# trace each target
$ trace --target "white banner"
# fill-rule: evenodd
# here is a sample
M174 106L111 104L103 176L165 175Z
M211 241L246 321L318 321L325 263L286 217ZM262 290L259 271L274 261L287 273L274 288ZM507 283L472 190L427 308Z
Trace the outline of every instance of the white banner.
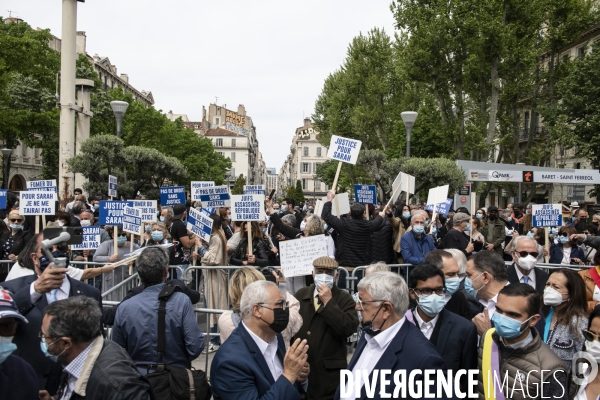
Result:
M142 222L157 222L157 212L158 214L157 205L157 200L127 200L132 203L134 208L140 209L141 213Z
M91 226L87 227L82 227L82 244L75 244L71 245L71 250L94 250L98 249L100 242L100 226Z
M283 273L286 278L290 277L308 275L312 274L313 268L313 261L318 258L323 256L327 256L327 241L325 235L317 235L303 238L279 242L280 248L280 260Z
M349 197L348 193L340 193L336 194L335 198L331 201L332 205L332 212L331 210L332 215L337 216L348 214L350 212L350 208ZM322 202L323 204L328 201L327 197L323 197ZM321 212L322 214L322 207Z
M533 181L536 183L552 183L575 184L600 184L600 172L597 170L591 170L579 169L574 172L568 172L560 173L554 172L550 173L544 172L534 171L534 177Z
M141 210L137 208L131 207L125 207L123 211L123 220L122 218L123 226L123 231L139 235L140 233L142 221L141 216Z
M261 221L265 219L264 208L265 195L231 195L231 220L236 221Z
M201 196L196 194L198 189L200 189L215 186L213 181L191 181L190 188L191 186L191 197L192 201L200 201L199 196Z
M341 137L334 135L332 135L329 148L328 150L327 157L333 159L347 163L356 164L357 159L359 154L362 142L358 140L349 139Z
M20 192L19 207L19 214L24 215L54 215L55 211L57 195L55 191L40 191L36 189L35 190L23 191Z

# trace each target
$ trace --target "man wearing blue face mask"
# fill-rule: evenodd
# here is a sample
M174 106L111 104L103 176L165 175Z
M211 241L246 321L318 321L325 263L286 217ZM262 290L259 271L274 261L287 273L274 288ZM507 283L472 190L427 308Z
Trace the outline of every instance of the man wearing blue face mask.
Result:
M432 237L425 232L425 217L420 213L415 213L411 219L411 230L403 235L400 242L401 248L401 253L405 263L416 265L421 264L426 256L430 251L435 250L435 246Z
M408 281L410 298L418 304L413 310L409 310L406 315L407 319L418 327L424 335L435 347L446 363L447 368L453 371L453 377L461 369L477 369L477 332L473 323L468 320L445 309L447 300L446 296L447 290L445 284L446 280L442 271L432 264L420 264L411 271ZM461 381L461 389L466 392L467 386L467 379L465 375Z
M36 399L38 395L37 387L38 383L36 374L32 367L28 363L18 356L12 354L17 350L17 346L13 342L13 338L19 325L29 323L18 311L17 307L9 292L0 288L0 398L4 400Z
M300 308L299 312L302 317L303 323L301 328L293 339L306 339L309 347L307 360L310 365L309 382L319 382L311 386L309 399L332 399L339 382L340 370L346 368L347 364L346 356L347 352L346 343L347 338L356 332L359 322L355 308L356 303L347 292L338 288L334 283L337 276L338 263L333 259L327 256L317 258L313 262L314 284L296 291L295 297L300 301Z
M560 399L568 399L568 380L565 367L561 359L541 340L540 335L534 327L541 317L538 311L540 307L540 295L530 286L521 282L505 286L498 294L495 312L492 318L495 327L485 332L479 345L479 362L482 367L479 376L479 399L489 398L495 376L503 383L502 391L505 399L529 399L533 398ZM491 383L485 382L489 374Z

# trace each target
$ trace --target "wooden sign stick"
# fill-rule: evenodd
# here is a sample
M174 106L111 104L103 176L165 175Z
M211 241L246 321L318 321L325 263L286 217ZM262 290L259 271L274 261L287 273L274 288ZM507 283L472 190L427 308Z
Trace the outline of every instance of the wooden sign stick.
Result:
M470 223L473 225L473 216L475 214L476 206L475 208L476 198L477 198L476 193L472 191L471 194L471 219ZM470 241L472 241L473 237L473 227L474 226L471 226L470 233Z
M544 227L545 237L545 244L544 248L547 252L548 254L544 256L545 260L545 263L549 263L549 254L550 246L549 235L549 231L548 227Z
M435 221L437 216L437 199L439 188L440 187L436 187L434 196L435 198L433 207L432 218L429 228L429 234L433 235L433 225L434 227L433 221Z
M371 219L369 217L369 209L368 205L370 204L365 204L366 214L366 218L367 220Z
M331 189L332 189L337 192L337 186L342 166L342 161L339 161L335 177Z
M386 207L389 207L391 204L396 194L400 189L402 181L399 184L392 194L391 198L390 199L386 205ZM408 199L408 195L407 193L407 197Z
M35 218L35 234L38 234L39 232L39 215L36 215Z
M248 241L248 254L253 254L252 251L252 230L251 221L247 221L246 223L247 227Z
M118 255L118 243L117 245L118 237L118 227L115 225L113 228L113 233L114 251L113 255Z

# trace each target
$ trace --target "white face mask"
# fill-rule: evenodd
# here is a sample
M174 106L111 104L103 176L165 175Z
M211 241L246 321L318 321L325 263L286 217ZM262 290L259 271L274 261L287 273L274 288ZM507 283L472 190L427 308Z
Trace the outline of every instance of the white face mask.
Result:
M91 221L87 220L81 220L80 223L82 227L89 227L91 225Z
M64 224L64 222L60 220L58 220L56 221L59 226L62 227Z
M553 307L559 306L561 304L567 300L562 300L562 294L551 287L547 287L544 289L543 300L545 305Z
M518 258L518 265L523 269L527 271L531 270L535 267L537 263L537 259L530 255L525 256L527 257L522 257Z
M598 363L600 363L600 341L596 340L592 341L585 340L585 351L589 353L591 356L595 358Z
M315 286L317 289L323 284L329 287L329 289L332 289L334 278L333 280L333 276L326 274L316 274L314 277Z

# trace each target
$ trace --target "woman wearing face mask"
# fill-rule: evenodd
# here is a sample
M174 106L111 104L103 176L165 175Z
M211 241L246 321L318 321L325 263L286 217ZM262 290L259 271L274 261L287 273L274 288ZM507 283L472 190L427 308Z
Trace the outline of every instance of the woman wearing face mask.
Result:
M23 231L23 227L24 217L20 215L17 210L12 210L7 217L9 224L10 230L0 236L0 248L2 251L2 260L9 260L16 261L19 253L31 237L30 232L28 231ZM0 266L0 282L5 280L8 271L8 264L5 263Z
M220 217L216 214L211 214L210 217L213 221L213 225L207 249L202 243L202 239L197 236L195 240L201 259L201 266L226 266L227 260L227 241L223 231ZM208 308L225 310L223 309L228 309L227 294L228 272L227 268L221 268L217 269L208 269L204 271L205 275L205 286L204 290L207 306ZM209 348L209 352L215 351L220 344L220 339L216 335L210 338ZM211 327L211 333L217 333L218 314L212 314L210 323Z
M56 211L54 221L58 223L59 226L71 226L72 216L68 212L62 211Z
M553 264L572 265L584 265L583 260L585 260L585 253L578 245L578 239L570 240L571 236L577 233L576 229L571 226L563 226L559 229L558 238L559 243L552 243L550 250L550 256L549 263Z
M409 205L403 205L401 208L401 212L399 213L400 217L393 217L390 215L388 215L389 221L392 226L393 230L393 248L397 255L399 255L401 251L401 237L405 234L411 223L411 211Z
M482 219L474 218L471 223L472 238L472 242L474 246L474 250L472 254L475 254L480 251L484 249L484 245L485 239L480 231L485 223Z
M240 235L241 239L236 249L232 254L230 261L231 265L243 265L263 267L269 266L269 260L268 255L269 249L263 239L263 235L259 225L256 221L251 222L245 222L243 223ZM250 223L252 236L251 253L248 255L248 230L247 228Z
M234 232L234 230L231 224L230 218L231 210L230 212L230 207L223 207L219 208L219 214L221 221L222 229L224 233L227 240L228 240L233 236Z
M161 222L155 222L150 225L146 225L150 227L150 238L140 247L153 246L163 244L168 244L172 243L172 240L168 230L165 224ZM171 246L166 249L169 254L170 265L175 265L177 260L175 256L174 246Z
M595 400L600 399L600 373L596 374L594 378L589 377L592 369L588 362L580 362L577 363L581 368L583 374L573 373L571 377L571 383L569 386L569 399L578 400ZM596 307L590 315L588 325L582 332L585 339L583 350L585 352L595 360L599 371L600 371L600 307Z
M573 355L581 349L584 340L580 330L587 328L588 324L584 282L578 274L572 270L564 268L552 272L547 280L543 295L542 313L546 316L545 329L542 336L542 340L564 361L568 372L571 371Z

